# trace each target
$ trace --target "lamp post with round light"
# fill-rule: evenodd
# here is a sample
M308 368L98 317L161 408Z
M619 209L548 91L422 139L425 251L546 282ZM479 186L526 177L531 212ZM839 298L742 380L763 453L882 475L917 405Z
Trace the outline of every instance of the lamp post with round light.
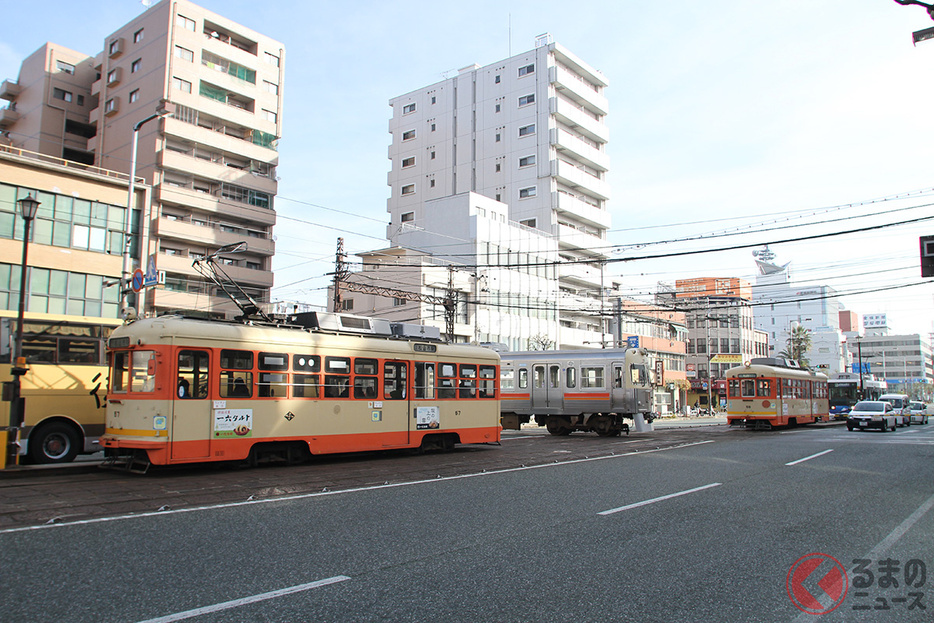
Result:
M27 372L25 359L23 355L23 335L26 300L28 256L28 248L31 224L36 215L40 202L31 195L18 200L24 224L20 286L17 321L13 354L11 402L10 410L8 458L8 465L15 465L18 454L18 432L24 420L24 405L20 395L21 389L21 377Z

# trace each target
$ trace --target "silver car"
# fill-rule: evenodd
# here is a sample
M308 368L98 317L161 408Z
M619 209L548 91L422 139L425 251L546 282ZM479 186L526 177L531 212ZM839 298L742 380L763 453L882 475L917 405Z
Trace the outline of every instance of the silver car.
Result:
M891 403L879 400L881 401L861 401L856 404L847 416L847 428L850 432L855 429L862 430L873 428L879 429L883 432L890 431L895 431L897 425L895 411Z
M927 424L929 415L927 406L924 402L916 401L910 401L909 406L911 423Z

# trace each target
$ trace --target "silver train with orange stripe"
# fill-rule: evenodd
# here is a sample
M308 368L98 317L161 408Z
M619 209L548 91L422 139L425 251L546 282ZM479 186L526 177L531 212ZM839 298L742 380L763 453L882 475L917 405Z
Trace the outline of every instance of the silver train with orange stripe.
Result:
M574 431L591 431L603 436L617 436L630 430L626 420L640 416L651 422L653 401L650 375L651 363L646 350L637 348L563 351L533 351L501 353L501 420L503 428L517 430L524 424L533 420L554 435L567 435Z

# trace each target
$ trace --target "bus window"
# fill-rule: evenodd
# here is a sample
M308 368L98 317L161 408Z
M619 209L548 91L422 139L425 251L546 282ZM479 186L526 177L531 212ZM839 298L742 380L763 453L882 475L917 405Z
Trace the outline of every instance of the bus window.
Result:
M200 399L207 398L208 394L209 353L204 351L183 350L178 353L177 397L181 399Z
M350 389L350 358L346 357L325 357L325 372L330 374L326 374L324 392L325 397L336 398L348 398Z
M406 364L399 362L386 362L384 366L384 399L393 400L401 400L406 398Z
M152 392L155 387L155 353L152 351L133 351L132 356L130 392Z
M493 366L480 366L479 371L480 380L479 383L479 398L495 398L496 390L495 384L496 376L496 368Z
M415 398L425 398L430 399L434 398L435 377L435 363L416 362L415 367Z

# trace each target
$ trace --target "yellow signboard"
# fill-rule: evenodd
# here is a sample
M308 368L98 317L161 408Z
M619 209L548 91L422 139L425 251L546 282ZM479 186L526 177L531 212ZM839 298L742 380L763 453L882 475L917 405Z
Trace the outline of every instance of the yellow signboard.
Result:
M712 357L710 361L711 363L728 364L742 364L742 355L738 354L719 354Z

